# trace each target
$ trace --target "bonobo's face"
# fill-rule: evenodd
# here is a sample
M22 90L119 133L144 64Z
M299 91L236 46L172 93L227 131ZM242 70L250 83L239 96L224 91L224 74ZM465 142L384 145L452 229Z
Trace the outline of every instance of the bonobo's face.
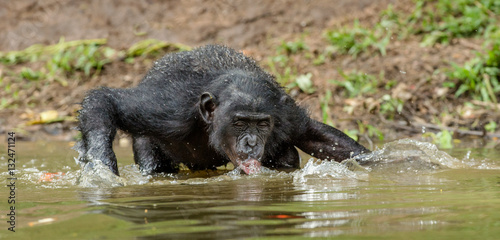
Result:
M209 132L210 144L219 152L226 155L236 167L238 167L247 174L252 174L260 171L261 161L265 152L265 146L268 138L271 134L274 126L273 118L270 114L244 109L244 106L237 106L233 103L217 104L211 94L207 93L201 96L200 108L200 112L203 119L209 126Z
M250 174L260 171L261 162L264 152L266 142L273 128L273 122L271 116L267 114L252 112L237 112L226 118L227 124L221 124L226 126L226 129L221 129L222 144L222 148L226 154L234 164L242 169L245 173Z

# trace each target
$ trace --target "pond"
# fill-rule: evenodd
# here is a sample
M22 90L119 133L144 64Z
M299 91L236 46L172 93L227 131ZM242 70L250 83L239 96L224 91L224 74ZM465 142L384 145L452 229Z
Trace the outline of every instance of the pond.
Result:
M141 175L133 162L130 148L115 147L122 176L126 185L112 188L76 186L80 171L73 158L77 155L67 142L16 142L15 204L8 204L10 190L7 186L1 189L1 239L231 239L246 238L283 239L313 237L349 239L498 239L500 232L500 150L493 148L455 149L445 152L437 150L434 145L410 140L402 140L380 146L373 157L360 166L351 161L340 163L303 159L304 168L289 173L266 170L257 175L247 176L229 170L189 173L151 177ZM7 145L0 145L2 177L8 186ZM9 231L11 214L10 206L15 206L15 232Z

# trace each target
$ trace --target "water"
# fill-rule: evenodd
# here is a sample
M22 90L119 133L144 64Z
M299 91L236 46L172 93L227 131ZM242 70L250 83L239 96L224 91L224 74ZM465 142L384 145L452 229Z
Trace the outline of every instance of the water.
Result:
M348 239L500 239L500 152L493 148L469 149L455 149L446 153L430 144L404 140L386 144L360 166L354 161L339 163L314 160L304 162L303 169L288 173L266 170L261 175L247 176L231 171L184 173L159 177L142 176L134 165L130 149L116 147L123 182L126 186L109 188L88 188L75 185L81 171L72 158L76 156L67 142L35 143L18 141L15 148L17 156L16 209L16 233L8 232L7 215L10 206L7 202L9 188L2 188L0 196L1 222L0 239L226 239L253 238L282 239L312 237ZM1 178L7 179L6 146L0 144Z

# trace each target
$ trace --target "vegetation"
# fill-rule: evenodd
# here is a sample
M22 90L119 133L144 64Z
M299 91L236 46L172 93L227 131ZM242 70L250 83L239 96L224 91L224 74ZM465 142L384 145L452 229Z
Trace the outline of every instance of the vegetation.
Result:
M345 89L344 95L349 98L353 98L364 94L375 93L378 87L379 79L375 76L364 73L356 72L352 72L348 74L345 73L341 70L339 70L339 74L344 78L341 80L333 80L330 82ZM383 77L383 72L380 76Z
M360 56L375 53L385 56L389 42L398 39L402 41L419 38L422 47L432 47L436 44L451 44L462 38L479 37L484 40L484 51L478 52L477 56L464 64L450 62L449 67L435 70L436 76L442 74L445 78L442 84L445 92L453 93L454 97L498 104L500 92L500 30L498 26L500 13L500 2L492 0L461 0L457 1L447 0L416 0L414 8L409 12L395 10L393 6L389 6L380 16L379 22L371 27L363 27L357 19L352 26L328 30L324 36L329 45L319 54L312 58L313 54L304 42L304 37L297 41L284 42L278 49L275 57L270 58L269 65L271 70L282 84L288 88L298 88L305 93L313 95L315 87L311 85L310 74L297 77L297 67L290 55L311 59L314 66L322 65L330 58L335 58L343 55L355 58ZM340 79L330 80L340 94L349 99L370 98L378 113L390 120L400 116L407 104L404 99L386 93L378 94L382 88L390 91L398 82L385 78L383 71L377 76L354 70L347 73L339 67ZM332 91L327 89L319 96L323 122L333 125L330 108L332 101ZM371 137L384 135L372 125L358 123L358 128L344 131L355 139L359 134ZM433 135L429 133L423 137L430 137L444 149L452 146L452 133L446 129ZM498 128L493 120L482 126L487 132L493 132ZM356 107L345 104L344 110L351 115ZM446 117L454 113L447 112ZM477 127L477 122L471 125ZM500 109L493 108L496 112Z
M384 27L380 24L373 30L366 29L359 26L359 22L355 21L353 28L346 28L327 32L326 35L327 40L332 44L333 48L333 52L344 54L349 54L355 57L362 52L366 51L369 49L376 49L382 55L386 55L386 47L389 42L390 38L392 34L390 31L386 31Z
M434 1L418 0L413 12L405 21L410 27L413 33L423 35L423 45L432 45L435 43L449 43L456 38L472 37L481 35L493 31L497 30L498 15L500 14L500 3L495 0L440 0Z
M159 54L172 50L180 51L189 49L189 47L179 44L174 44L156 40L145 40L137 43L126 50L117 50L106 46L106 39L94 39L73 41L65 42L62 37L59 43L47 46L41 45L34 45L20 51L13 51L5 53L0 52L0 63L7 66L24 65L18 70L11 70L4 73L0 73L0 88L3 88L4 92L1 96L0 105L0 109L11 108L18 108L19 92L33 87L38 88L51 83L55 82L64 87L68 87L68 81L94 77L98 76L105 66L115 61L133 62L134 58L139 58L144 59L158 57Z
M497 95L500 93L500 84L499 80L500 74L500 38L493 43L491 48L484 54L480 54L475 58L466 63L462 66L452 63L452 70L447 72L450 81L445 83L446 87L456 88L455 95L457 97L467 94L473 99L481 100L481 101L498 103Z
M451 132L447 130L443 130L437 133L429 132L423 134L424 139L425 138L430 138L433 143L438 145L440 148L444 149L448 149L453 148L453 132Z
M304 98L309 95L318 97L321 116L324 123L331 125L341 120L350 122L349 127L341 129L354 138L385 140L384 132L376 127L381 125L372 119L405 121L409 126L415 118L443 127L434 133L428 132L421 136L446 148L453 146L453 132L447 128L453 125L454 129L465 128L478 132L495 133L499 130L500 112L500 1L494 0L415 0L412 9L390 6L378 16L376 22L368 23L362 20L354 20L351 25L326 30L318 43L318 37L304 34L295 39L283 41L267 57L264 64L282 86L296 97ZM180 51L190 49L186 46L152 39L139 42L126 49L115 49L108 47L106 39L92 39L66 42L62 38L59 43L49 46L35 45L20 51L0 53L0 64L8 66L0 75L0 109L20 107L20 96L27 89L53 84L68 87L74 81L83 81L100 76L109 65L115 63L135 63L152 59L168 51ZM475 56L467 61L443 63L429 76L414 83L404 82L404 77L398 77L386 69L380 69L378 74L371 74L348 64L338 64L333 67L337 74L322 80L317 73L325 70L333 62L355 62L361 59L374 58L383 60L392 57L393 43L406 44L411 41L426 49L431 49L462 44L464 41L471 42L477 52ZM439 102L440 109L434 110L435 119L424 111L432 111L428 101ZM356 112L372 113L371 121L355 116ZM434 86L421 93L417 88L426 84ZM315 85L321 80L325 85ZM36 105L28 102L28 108ZM489 115L483 120L485 111ZM401 74L406 73L398 69Z
M306 88L312 88L312 83L310 83L311 76L302 77L302 78L298 80L303 82L300 85L297 81L297 70L294 63L293 58L290 56L301 53L309 48L302 39L297 41L282 42L277 48L275 55L268 58L268 67L273 75L275 76L277 81L283 86L288 86L288 88L298 87L302 86ZM313 90L308 93L314 92Z

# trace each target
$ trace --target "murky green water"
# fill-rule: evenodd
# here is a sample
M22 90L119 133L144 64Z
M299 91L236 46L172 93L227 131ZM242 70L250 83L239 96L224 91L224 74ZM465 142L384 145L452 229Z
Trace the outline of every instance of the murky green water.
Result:
M491 148L452 150L450 158L446 153L429 149L423 151L412 149L416 143L396 142L380 151L379 159L360 168L330 162L312 161L302 169L291 173L268 172L255 176L245 176L233 173L205 173L151 178L141 176L132 164L130 149L115 147L127 186L111 188L86 188L74 185L80 170L72 158L76 156L67 143L41 143L17 142L15 148L18 159L16 163L16 224L15 233L8 231L9 190L6 186L0 190L1 225L0 238L5 239L192 239L289 238L319 237L341 239L500 239L500 150ZM8 185L6 145L0 145L1 176Z

